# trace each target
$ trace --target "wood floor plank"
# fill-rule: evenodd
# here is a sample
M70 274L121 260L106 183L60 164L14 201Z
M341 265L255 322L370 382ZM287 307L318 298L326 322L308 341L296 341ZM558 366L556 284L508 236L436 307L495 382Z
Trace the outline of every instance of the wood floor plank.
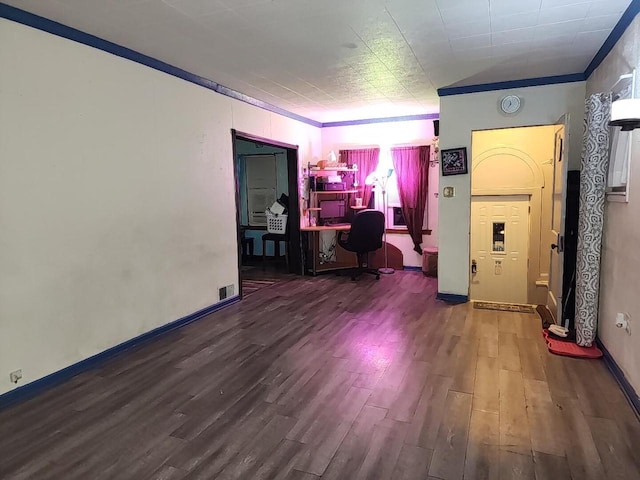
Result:
M561 410L560 425L565 434L565 449L571 474L574 479L596 480L606 478L605 471L588 423L583 413L580 409L580 405L577 399L565 397L554 400Z
M294 418L275 415L259 434L241 450L236 456L215 478L222 480L230 480L240 478L256 478L256 473L265 462L269 459L277 458L277 455L272 455L279 445L283 445L286 452L284 458L290 459L295 455L298 445L292 442L288 443L283 442L288 431L293 427L296 422ZM286 462L280 466L281 471L286 464ZM292 454L288 453L291 449L295 452Z
M404 444L398 457L395 468L391 476L392 480L411 480L424 478L427 475L433 451L414 446Z
M376 425L383 421L387 414L387 410L368 405L365 405L353 424L349 432L333 457L326 470L322 476L323 480L338 480L346 478L354 478L361 466L365 458Z
M454 391L450 391L447 397L447 405L443 420L440 426L429 471L429 475L447 480L462 479L464 472L464 461L466 453L472 402L472 396Z
M300 456L296 464L295 469L321 476L327 468L339 447L351 428L353 423L372 393L368 390L352 387L343 400L338 403L336 407L330 408L326 415L314 421L310 427L299 440L307 445L304 454Z
M479 323L478 339L479 343L478 355L498 358L498 352L499 328L499 322L496 311L475 309L472 312L472 318Z
M392 420L388 423L376 425L373 432L367 453L355 477L355 480L394 480L392 476L399 456L402 448L404 438L406 434L406 425Z
M473 394L473 409L493 413L499 413L499 384L496 380L499 376L499 366L497 358L490 357L478 356L474 389Z
M545 373L546 380L549 386L551 394L554 399L567 398L576 398L576 393L572 385L569 373L567 371L567 365L572 359L555 355L549 353L546 344L542 339L542 334L537 344Z
M464 468L464 476L465 480L491 480L499 478L499 459L500 445L499 414L480 410L473 410L471 414L471 420L469 432L469 437Z
M287 474L288 475L281 480L319 480L321 477L311 474L297 470L293 470ZM276 477L277 480L280 477Z
M473 394L474 390L476 373L476 367L478 360L478 350L479 346L477 337L473 336L463 336L456 348L456 358L452 366L453 370L452 374L453 380L451 389L460 392Z
M521 454L505 449L501 449L499 456L499 478L514 480L535 480L535 470L532 454Z
M521 365L524 379L528 379L546 381L545 373L539 351L534 341L530 338L517 338L518 348L520 355Z
M158 480L179 480L183 479L186 474L186 472L176 468L168 466L163 466L159 468L159 469L152 473L152 477Z
M449 377L445 377L437 375L433 375L428 378L417 406L415 415L410 424L405 443L431 450L435 448L436 440L446 407L447 403L447 396L453 380Z
M521 332L522 332L521 321L519 314L510 312L496 311L496 315L498 319L498 324L499 332L503 333L507 333L522 337Z
M482 335L478 340L478 355L481 356L496 358L498 357L499 348L499 344L498 333L496 329L495 335Z
M522 372L520 356L518 345L518 336L514 333L505 332L499 331L499 352L498 354L500 370L508 370L518 372Z
M520 454L527 455L531 455L531 446L530 433L524 394L524 383L521 372L516 372L508 370L500 370L499 375L500 403L500 445L509 451Z
M533 339L537 339L541 335L542 329L541 318L537 314L533 314L517 313L521 321L521 328L519 334L520 338Z
M573 480L567 462L566 457L547 454L534 451L534 458L535 476L536 480Z
M640 424L612 376L601 361L585 361L552 355L546 350L536 316L471 308L471 304L451 305L435 300L438 282L417 272L397 272L378 281L326 275L310 278L257 270L255 279L275 278L275 283L256 291L246 299L128 351L26 401L0 410L0 478L14 480L207 479L350 480L361 478L402 480L417 479L504 478L571 479L639 478Z
M564 446L566 442L565 437L565 433L561 426L561 412L551 399L551 395L547 383L543 381L524 379L525 395L528 421L531 439L531 443L533 450L544 453L562 456L565 456Z
M397 421L408 422L413 419L419 400L427 380L430 365L424 362L410 361L408 372L403 381L402 385L398 390L400 393L395 396L392 404L388 405L389 411L388 417Z
M637 445L633 453L626 444L614 420L606 418L587 417L587 422L604 467L608 479L615 480L636 480L640 479L640 474L638 470L638 461L640 457Z

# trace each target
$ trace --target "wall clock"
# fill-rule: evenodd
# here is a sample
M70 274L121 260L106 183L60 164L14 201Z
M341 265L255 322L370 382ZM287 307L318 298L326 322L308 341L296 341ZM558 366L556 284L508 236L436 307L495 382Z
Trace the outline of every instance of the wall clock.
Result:
M522 102L520 98L516 95L508 95L503 97L500 103L500 110L506 114L514 114L518 112L522 106Z

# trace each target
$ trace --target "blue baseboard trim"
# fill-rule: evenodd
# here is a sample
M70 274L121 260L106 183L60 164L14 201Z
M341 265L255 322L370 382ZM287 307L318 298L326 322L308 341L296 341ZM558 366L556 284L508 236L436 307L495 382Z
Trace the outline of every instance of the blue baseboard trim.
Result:
M621 368L620 368L611 354L602 343L600 339L595 339L598 346L603 353L603 357L604 361L624 393L627 399L633 408L637 417L640 419L640 398L631 384L630 384Z
M459 304L468 302L469 300L467 295L463 295L444 293L438 292L436 296L436 300L441 300L453 304Z
M422 271L422 267L420 266L403 266L403 270L408 271Z
M167 333L180 328L239 301L239 296L234 296L184 317L154 329L83 360L25 385L0 395L0 409L32 397L45 390L62 383L80 373L95 367L107 360L124 352Z

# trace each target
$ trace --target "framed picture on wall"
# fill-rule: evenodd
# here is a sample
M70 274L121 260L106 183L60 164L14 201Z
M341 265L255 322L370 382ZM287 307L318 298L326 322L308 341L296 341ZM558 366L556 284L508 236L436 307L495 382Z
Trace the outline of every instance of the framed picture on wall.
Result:
M446 149L441 150L441 156L442 174L443 176L464 174L468 174L467 161L467 156L466 147L460 147L462 148Z

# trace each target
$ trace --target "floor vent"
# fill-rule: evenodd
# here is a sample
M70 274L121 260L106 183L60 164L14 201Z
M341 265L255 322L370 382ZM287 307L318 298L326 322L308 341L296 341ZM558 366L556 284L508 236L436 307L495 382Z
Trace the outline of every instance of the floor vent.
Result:
M228 285L224 287L220 287L219 290L219 300L223 300L229 297L234 295L234 285L232 284L233 285Z

